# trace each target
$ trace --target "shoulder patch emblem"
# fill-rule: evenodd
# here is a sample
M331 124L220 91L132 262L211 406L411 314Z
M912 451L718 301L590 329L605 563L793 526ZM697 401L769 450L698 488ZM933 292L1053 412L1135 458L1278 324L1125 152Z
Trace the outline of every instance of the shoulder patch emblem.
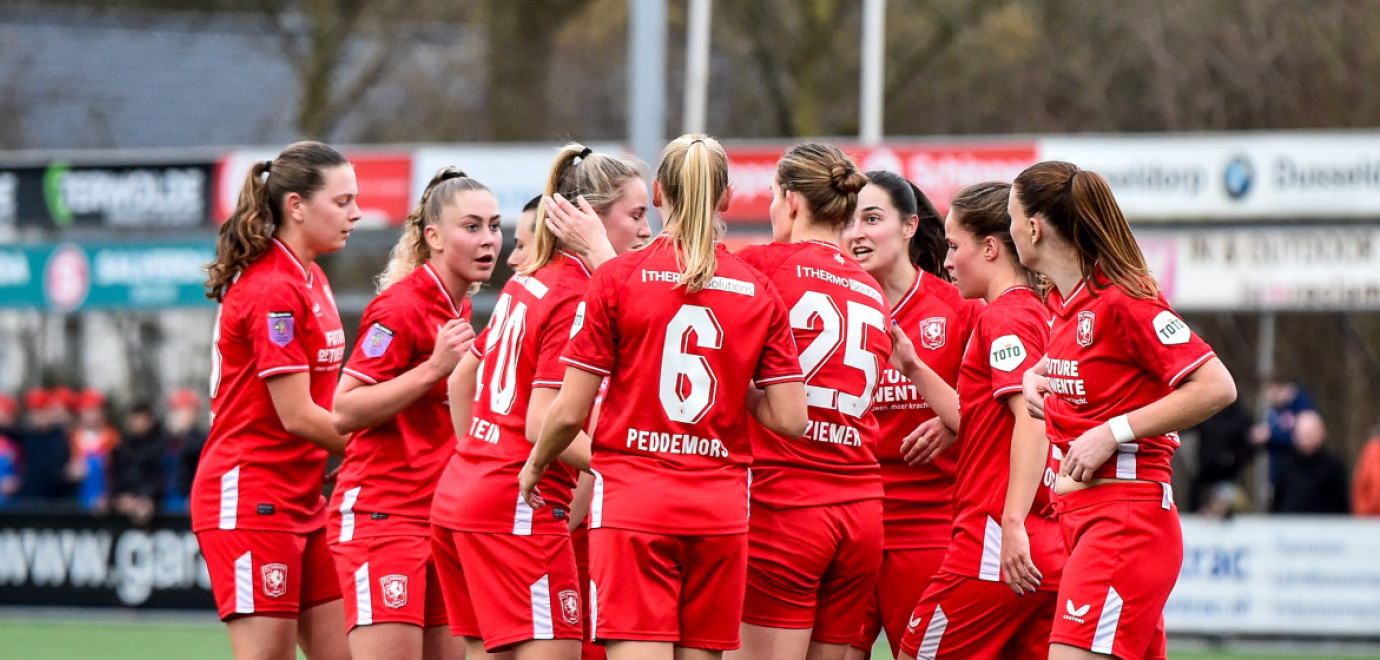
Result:
M294 336L294 317L292 312L269 312L267 316L269 340L282 348L291 342Z
M1026 361L1028 352L1018 337L1012 334L999 337L992 342L990 354L990 364L992 368L1008 373L1012 372Z
M365 356L372 358L377 358L383 355L391 344L395 332L380 323L374 322L364 340L362 350Z
M586 303L582 301L578 304L572 323L570 333L571 338L575 337L582 328L585 319L586 311Z
M1159 313L1153 320L1153 326L1157 337L1162 344L1169 345L1179 345L1187 343L1190 338L1191 332L1186 324L1171 311L1166 310Z

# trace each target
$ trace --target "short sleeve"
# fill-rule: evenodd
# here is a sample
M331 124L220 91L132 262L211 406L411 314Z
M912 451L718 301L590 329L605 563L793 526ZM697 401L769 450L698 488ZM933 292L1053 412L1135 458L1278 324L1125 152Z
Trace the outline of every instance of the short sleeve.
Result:
M554 302L552 310L546 322L540 330L537 338L535 370L533 380L533 387L560 387L564 376L565 366L560 360L571 338L577 311L582 301L578 295L567 295Z
M1044 354L1048 338L1048 326L1033 314L1020 312L1016 314L996 317L994 323L988 324L979 319L974 335L974 340L980 341L987 354L993 398L998 401L1021 391L1025 372L1035 366Z
M1131 360L1171 388L1176 387L1189 374L1214 356L1214 352L1168 305L1161 296L1147 299L1120 298L1115 309L1116 325L1125 349Z
M567 365L607 377L612 374L615 352L616 293L614 289L616 280L611 276L612 270L606 266L596 271L583 298L574 309L570 327L570 337L561 359Z
M762 386L795 381L803 381L798 351L789 323L785 305L775 288L768 283L766 288L769 293L768 327L762 351L754 375L754 380L757 386Z
M302 292L286 281L276 281L255 293L246 322L245 332L249 340L258 377L263 378L294 372L304 372L310 369L309 355L302 336L310 312Z
M415 341L414 334L419 331L409 319L415 312L390 303L392 299L381 297L376 299L365 309L354 349L343 371L360 380L373 384L391 380L411 368Z

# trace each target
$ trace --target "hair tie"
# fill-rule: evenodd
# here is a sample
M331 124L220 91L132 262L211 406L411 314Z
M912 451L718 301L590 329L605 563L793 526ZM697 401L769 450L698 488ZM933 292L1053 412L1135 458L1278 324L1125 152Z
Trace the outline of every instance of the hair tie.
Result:
M583 160L590 156L593 153L591 148L585 147L576 157L581 160Z
M442 173L439 182L437 183L452 179L461 178L466 178L467 176L463 171L452 169Z
M689 143L692 145L698 143L704 144L704 139L700 138L696 138Z
M1067 183L1067 190L1071 192L1073 188L1076 176L1082 171L1076 168L1071 174Z
M264 175L266 179L271 172L271 168L273 164L273 160L269 159L264 162L264 170L265 168Z

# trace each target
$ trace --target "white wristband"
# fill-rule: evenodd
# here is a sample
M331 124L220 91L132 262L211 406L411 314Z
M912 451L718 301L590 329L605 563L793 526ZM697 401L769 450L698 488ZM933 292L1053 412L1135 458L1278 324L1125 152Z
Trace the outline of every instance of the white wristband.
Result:
M1111 418L1107 423L1117 444L1122 444L1136 440L1137 437L1131 428L1126 414L1122 414Z

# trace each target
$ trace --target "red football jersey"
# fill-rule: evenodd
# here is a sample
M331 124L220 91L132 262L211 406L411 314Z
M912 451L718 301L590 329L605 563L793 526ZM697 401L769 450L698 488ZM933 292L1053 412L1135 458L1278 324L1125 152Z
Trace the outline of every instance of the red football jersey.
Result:
M940 570L992 582L1001 580L1002 518L1010 475L1011 445L1015 422L1006 398L1021 392L1023 375L1043 357L1048 336L1048 309L1029 287L1021 286L1009 289L981 311L967 346L960 371L958 392L962 402L960 435L953 450L958 452L953 539ZM1063 563L1062 544L1055 521L1041 514L1050 500L1048 487L1040 485L1026 522L1034 562L1044 575L1041 589L1057 588L1059 571Z
M210 384L211 428L191 489L191 509L194 531L244 529L304 532L319 529L325 524L325 501L321 494L327 451L286 431L277 413L264 378L295 372L309 372L311 397L317 405L330 410L345 349L345 337L331 290L323 272L314 263L305 269L288 247L275 239L269 252L248 266L227 289L217 316Z
M432 493L454 442L447 398L447 386L444 379L391 419L355 433L350 440L330 503L329 538L334 542L381 535L428 535ZM425 362L431 356L439 329L454 318L470 318L470 300L462 297L460 309L431 265L426 263L382 292L368 305L362 317L355 346L344 372L371 385L391 380Z
M479 374L469 434L460 439L438 486L432 512L433 523L457 531L512 534L568 534L569 503L578 472L558 461L551 465L539 486L548 506L534 512L519 495L518 476L532 449L525 432L532 387L560 388L565 369L559 358L568 342L577 307L592 275L584 263L572 255L560 252L555 259L530 276L514 275L503 288L488 326L475 343L484 358Z
M762 386L803 380L783 302L768 281L721 246L716 247L717 273L708 288L691 294L678 284L680 276L676 248L670 238L660 237L645 248L610 260L597 270L575 319L573 335L562 360L571 366L610 378L594 440L592 466L595 482L590 514L590 528L604 527L673 535L747 533L749 465L752 459L750 442L743 429L750 415L745 403L751 380Z
M1214 356L1214 352L1174 313L1162 296L1135 300L1114 286L1095 291L1083 281L1065 300L1057 290L1051 291L1048 304L1054 315L1047 352L1047 372L1052 393L1045 400L1046 427L1051 441L1065 453L1070 443L1090 428L1163 398L1189 374ZM1123 443L1108 461L1095 471L1094 477L1170 482L1172 455L1179 443L1176 432ZM1094 275L1106 282L1100 271Z
M884 541L886 549L941 548L948 546L951 534L953 486L958 452L953 447L928 464L912 467L905 463L900 450L903 439L923 422L936 416L910 380L888 364L875 393L873 411L879 426L874 442L874 450L880 462L884 488ZM921 359L951 386L956 387L964 346L983 304L963 299L953 284L921 271L911 289L892 310L892 317L912 341Z
M773 508L829 505L883 497L880 469L870 441L876 435L877 423L871 412L873 393L891 352L890 313L876 281L835 245L811 241L791 244L773 244L746 248L737 255L772 281L786 305L793 335L800 353L809 407L809 424L803 437L796 439L781 438L751 419L749 426L753 455L752 500Z

